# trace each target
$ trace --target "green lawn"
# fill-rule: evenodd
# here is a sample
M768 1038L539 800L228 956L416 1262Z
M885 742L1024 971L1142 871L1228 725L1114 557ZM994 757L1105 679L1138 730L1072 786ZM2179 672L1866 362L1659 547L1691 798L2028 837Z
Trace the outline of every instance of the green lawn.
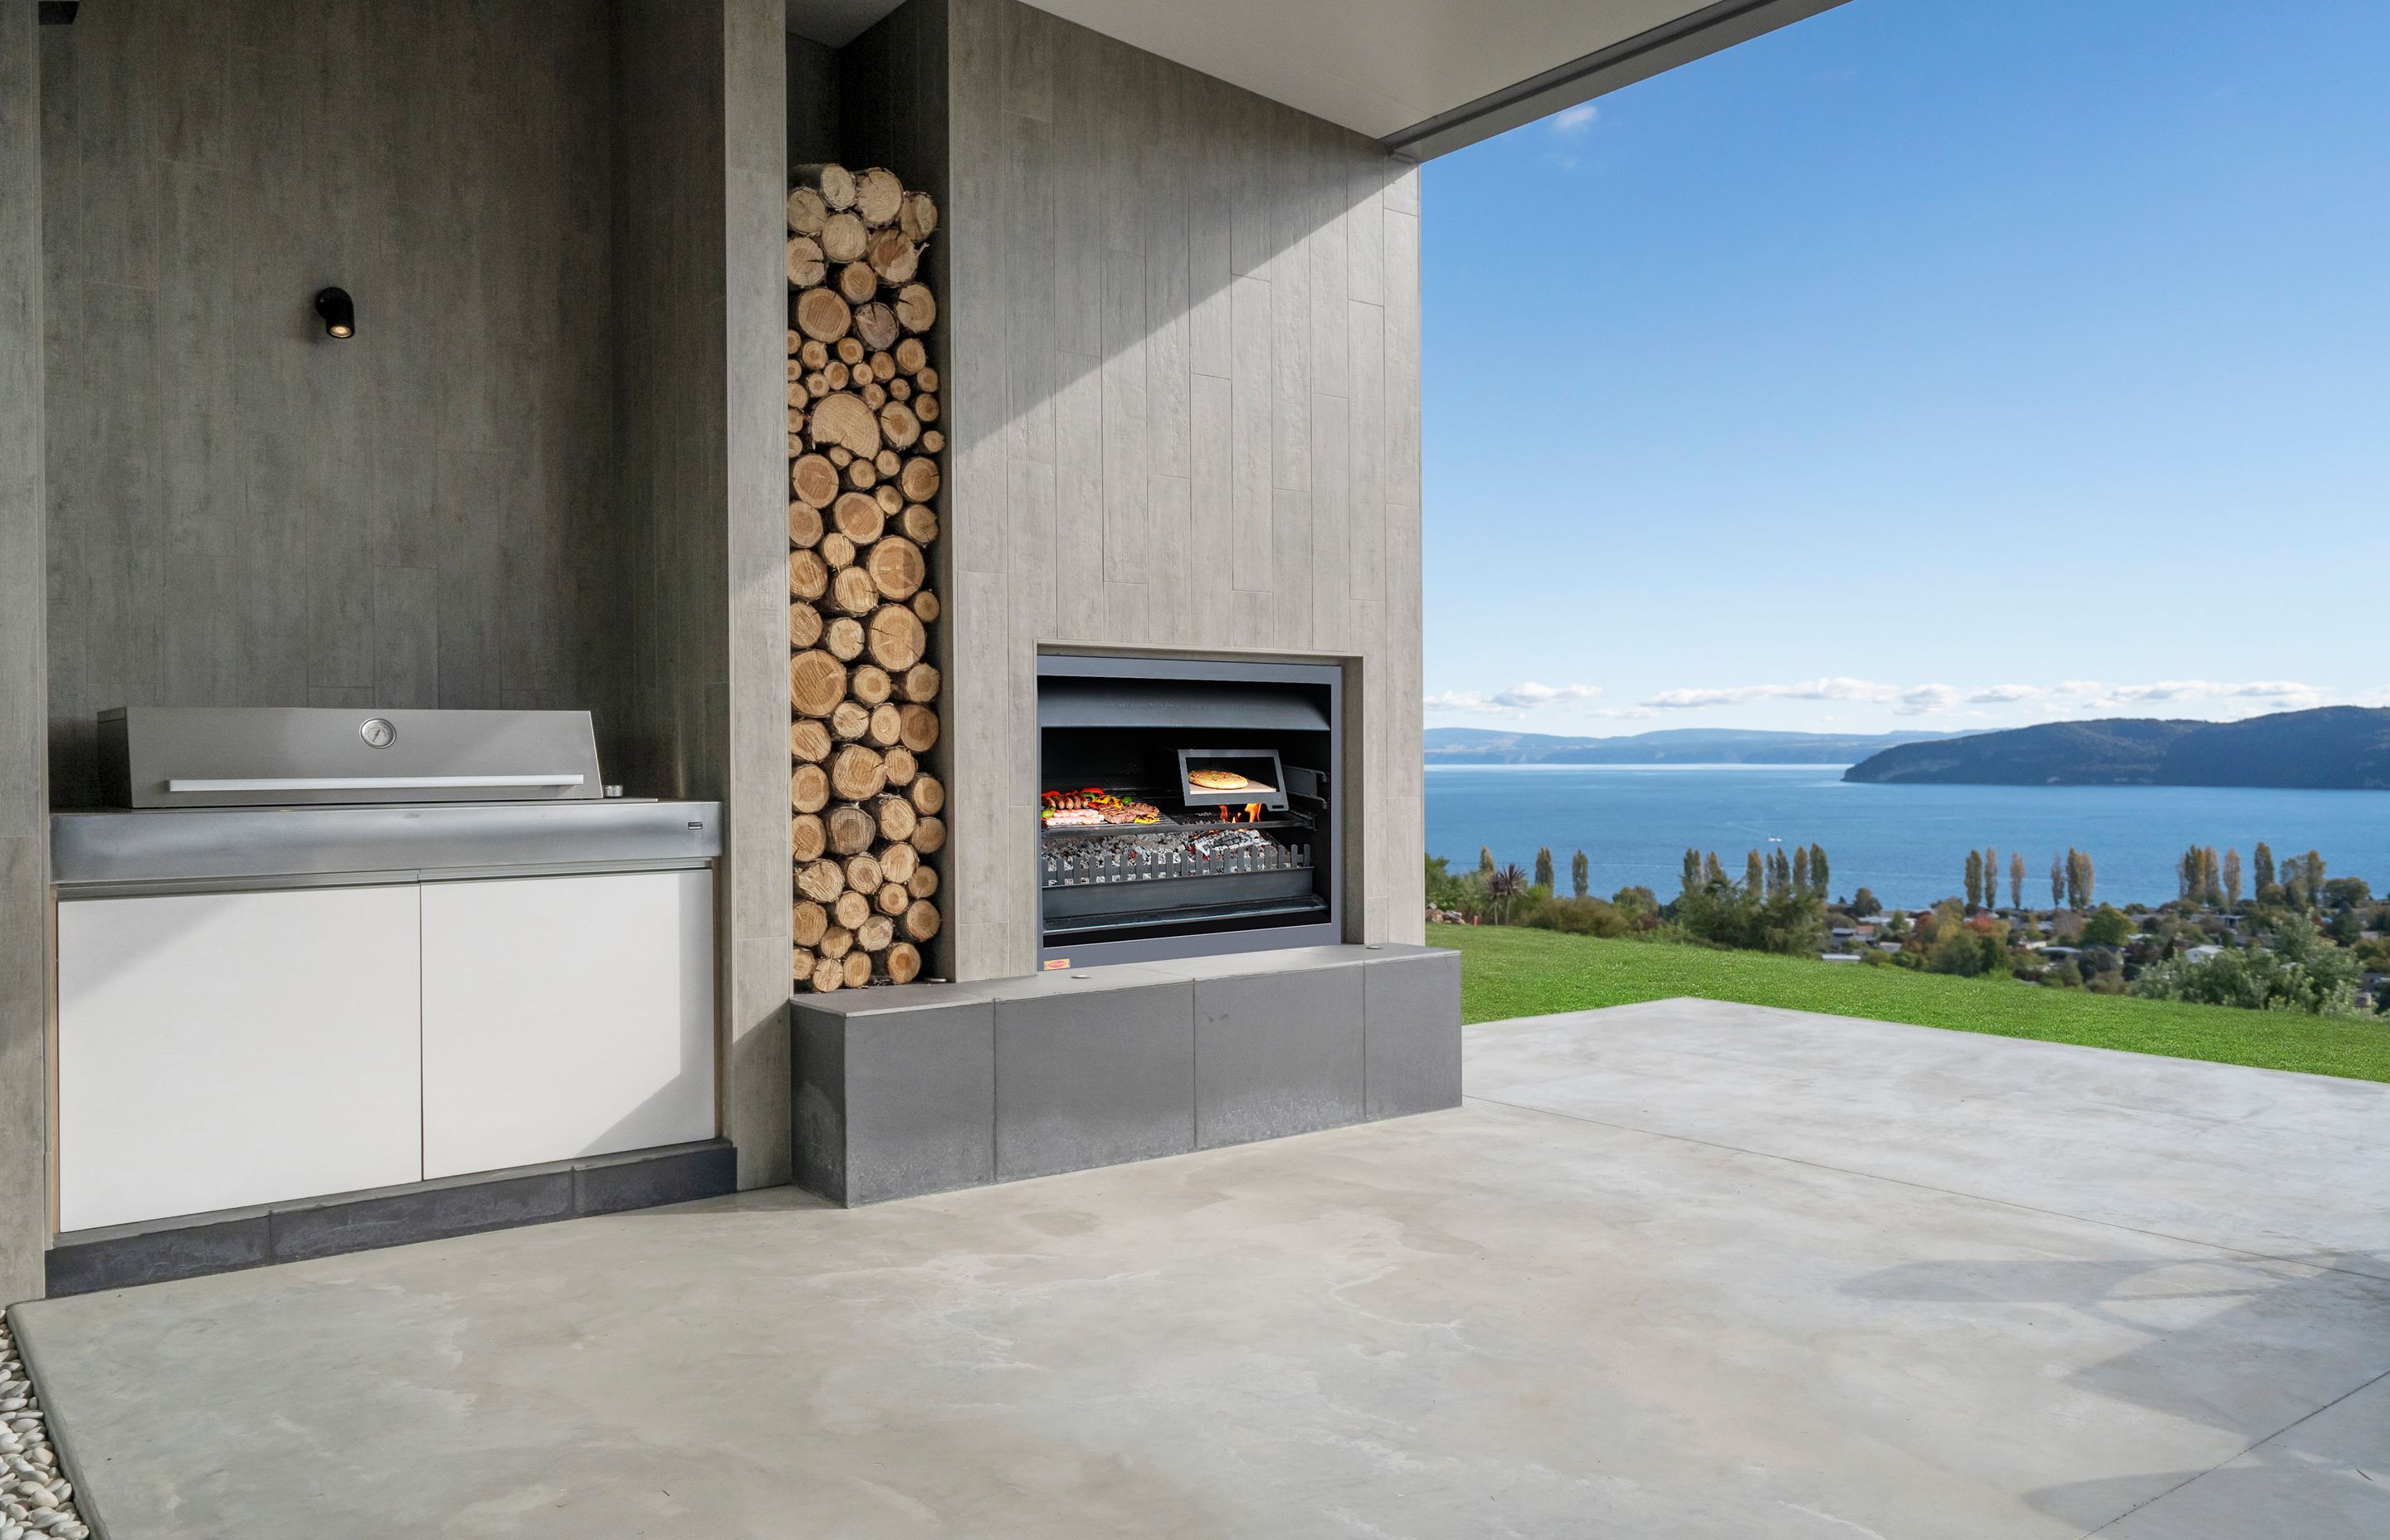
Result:
M2049 989L2005 980L1970 980L1906 970L1677 945L1597 939L1521 928L1429 925L1428 942L1463 954L1463 1017L1472 1022L1681 996L1685 995L2275 1069L2390 1082L2390 1022L2353 1022Z

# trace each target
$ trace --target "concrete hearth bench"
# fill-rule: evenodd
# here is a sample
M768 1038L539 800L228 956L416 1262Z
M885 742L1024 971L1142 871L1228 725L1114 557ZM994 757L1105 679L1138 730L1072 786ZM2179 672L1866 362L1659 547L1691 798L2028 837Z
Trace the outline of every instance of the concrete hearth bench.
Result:
M918 984L796 996L791 1020L795 1174L801 1186L851 1205L1226 1146L1457 1106L1461 1098L1459 957L1449 950L1391 944L1330 946L1111 967L956 984Z

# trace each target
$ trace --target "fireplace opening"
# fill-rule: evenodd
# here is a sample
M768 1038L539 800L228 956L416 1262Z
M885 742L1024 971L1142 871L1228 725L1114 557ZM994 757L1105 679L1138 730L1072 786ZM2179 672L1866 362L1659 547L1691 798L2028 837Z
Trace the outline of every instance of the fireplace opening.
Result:
M1341 939L1341 670L1334 666L1207 659L1050 655L1039 659L1039 832L1036 874L1041 911L1041 962L1047 968L1331 943Z

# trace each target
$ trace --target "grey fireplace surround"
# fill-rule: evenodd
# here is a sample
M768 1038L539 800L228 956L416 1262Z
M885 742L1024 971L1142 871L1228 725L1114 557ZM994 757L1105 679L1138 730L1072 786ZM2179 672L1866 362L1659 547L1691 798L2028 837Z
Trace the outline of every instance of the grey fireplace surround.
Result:
M800 1185L837 1202L854 1205L1264 1139L1457 1106L1460 1099L1459 956L1448 950L1392 944L1322 946L1078 969L954 984L916 984L796 997L791 1022L795 1174Z

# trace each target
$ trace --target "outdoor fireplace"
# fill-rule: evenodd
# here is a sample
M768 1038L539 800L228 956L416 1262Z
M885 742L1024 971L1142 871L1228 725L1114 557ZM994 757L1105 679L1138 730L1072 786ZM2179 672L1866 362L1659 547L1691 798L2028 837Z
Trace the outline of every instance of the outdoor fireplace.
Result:
M1041 911L1040 963L1046 969L1334 943L1341 940L1341 671L1334 666L1233 660L1047 654L1038 660L1039 822L1035 879Z

